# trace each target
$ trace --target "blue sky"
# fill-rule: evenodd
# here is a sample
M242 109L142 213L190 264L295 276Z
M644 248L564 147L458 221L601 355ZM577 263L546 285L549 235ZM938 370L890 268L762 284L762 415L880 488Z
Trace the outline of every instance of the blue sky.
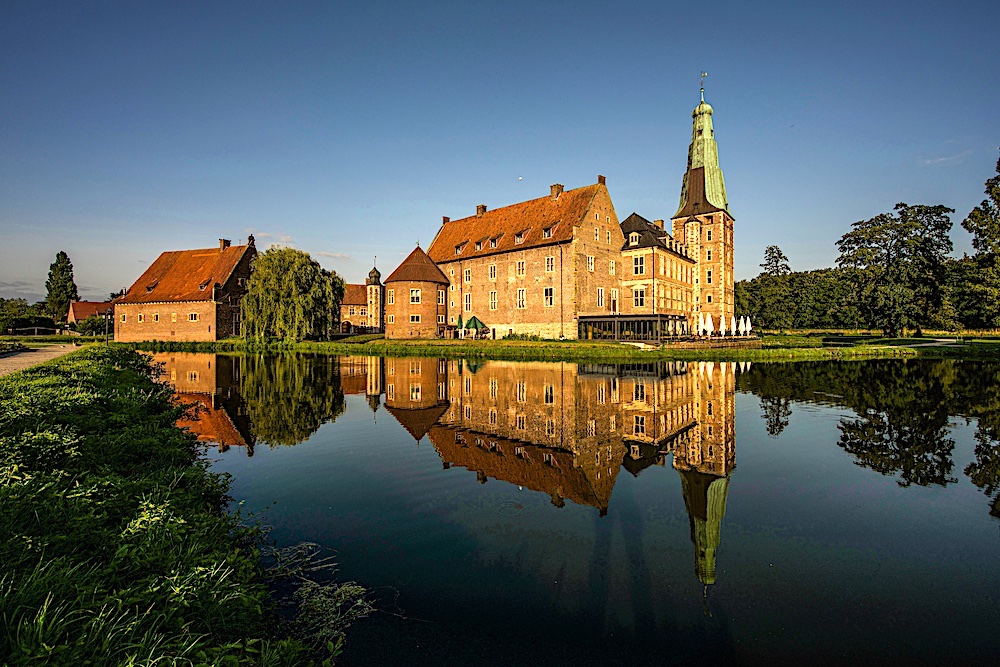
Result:
M254 232L259 246L280 242L304 249L352 282L362 281L376 256L385 275L419 242L429 245L443 216L465 217L481 202L493 208L545 195L551 182L583 187L604 173L619 217L669 218L676 210L701 70L707 70L706 99L715 107L715 129L736 229L736 277L756 276L765 245L779 244L796 271L833 265L836 241L854 222L890 210L899 201L953 206L957 255L972 248L959 223L978 201L1000 155L1000 2L786 3L432 2L0 2L0 296L41 299L48 267L59 249L69 252L83 298L98 298L133 281L162 250L213 246L221 236L238 242Z

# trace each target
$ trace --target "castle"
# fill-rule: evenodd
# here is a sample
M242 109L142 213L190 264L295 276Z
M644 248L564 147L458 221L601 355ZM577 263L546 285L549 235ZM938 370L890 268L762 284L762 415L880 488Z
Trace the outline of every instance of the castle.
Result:
M551 339L600 338L654 340L711 329L734 329L733 223L719 161L710 105L704 101L704 90L693 114L692 135L678 206L667 227L662 219L650 221L635 213L619 221L603 175L592 185L566 190L562 184L552 184L549 195L492 210L480 203L474 214L454 221L446 216L426 252L418 246L381 286L375 268L366 286L347 286L353 300L345 307L361 314L370 328L384 330L387 338L457 337L466 334L470 320L490 337L533 335ZM375 309L385 310L378 327Z

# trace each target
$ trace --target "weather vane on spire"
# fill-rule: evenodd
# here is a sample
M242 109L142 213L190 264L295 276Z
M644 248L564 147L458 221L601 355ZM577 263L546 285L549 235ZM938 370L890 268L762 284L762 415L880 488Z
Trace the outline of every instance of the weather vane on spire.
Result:
M701 101L704 102L704 81L708 74L706 71L701 71L700 77L701 97Z

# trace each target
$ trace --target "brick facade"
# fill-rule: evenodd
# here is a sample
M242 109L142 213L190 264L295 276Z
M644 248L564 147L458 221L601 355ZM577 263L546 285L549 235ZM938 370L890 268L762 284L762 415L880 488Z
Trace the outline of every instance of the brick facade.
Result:
M447 285L426 281L395 281L386 283L385 334L386 339L429 338L441 338L445 327L446 305L441 303L439 292L444 293Z

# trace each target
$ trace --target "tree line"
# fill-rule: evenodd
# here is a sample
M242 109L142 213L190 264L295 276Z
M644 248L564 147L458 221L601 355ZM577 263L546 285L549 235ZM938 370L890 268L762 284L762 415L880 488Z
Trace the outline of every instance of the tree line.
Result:
M835 267L794 273L778 245L767 246L760 275L750 280L738 281L735 286L735 306L738 313L748 314L759 329L817 328L877 329L887 336L897 336L905 329L979 329L1000 327L1000 159L996 175L985 182L986 199L962 221L962 227L972 235L973 254L957 258L948 256L954 247L949 236L954 210L943 206L897 204L894 210L853 224L837 243L839 254Z

